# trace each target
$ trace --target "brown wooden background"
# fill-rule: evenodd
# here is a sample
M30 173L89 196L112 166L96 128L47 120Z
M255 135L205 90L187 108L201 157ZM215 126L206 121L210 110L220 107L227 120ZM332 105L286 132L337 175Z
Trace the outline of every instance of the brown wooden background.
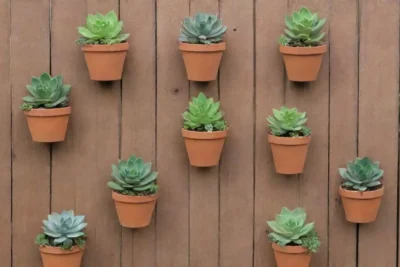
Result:
M40 267L41 263L33 238L40 232L41 220L51 211L73 209L87 216L89 241L83 267L275 267L271 248L267 240L265 221L272 218L285 205L291 208L302 206L307 209L310 220L316 221L322 244L320 252L313 257L312 267L399 267L398 164L398 109L400 0L98 0L0 0L0 87L0 168L2 175L0 183L0 265L6 267ZM154 163L160 173L161 196L151 227L134 231L119 227L109 188L105 185L110 178L110 165L120 157L127 158L132 152ZM276 41L284 28L283 17L303 4L329 18L326 27L329 47L317 82L297 85L287 82ZM77 38L76 26L84 24L87 13L106 12L112 9L118 11L131 37L123 81L103 84L90 81L81 50L73 43ZM66 142L52 145L33 143L19 105L32 75L38 76L44 71L65 76L65 81L73 86L71 95L73 111ZM224 55L218 82L202 85L187 81L177 42L181 18L199 11L219 13L229 28L226 38L228 49ZM184 111L190 96L196 95L200 91L220 99L231 128L219 168L199 169L189 167L180 129L182 125L180 113ZM368 155L380 161L385 173L386 190L378 221L372 224L358 227L345 222L337 191L340 180L336 169L357 156ZM313 136L304 175L288 177L275 174L267 137L266 116L283 104L307 111Z

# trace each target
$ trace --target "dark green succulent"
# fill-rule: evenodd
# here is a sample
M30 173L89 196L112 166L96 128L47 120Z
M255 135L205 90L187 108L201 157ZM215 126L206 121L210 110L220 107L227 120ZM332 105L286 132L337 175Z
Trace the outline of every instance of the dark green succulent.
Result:
M71 86L67 84L63 84L63 75L58 75L52 78L48 73L44 73L39 77L32 77L32 83L26 87L30 95L23 97L24 103L19 107L23 110L29 110L33 108L56 108L68 106L68 95L71 89Z
M182 114L184 121L184 129L193 131L208 132L219 131L223 131L227 129L226 121L223 118L223 112L219 111L220 106L220 102L214 102L213 98L208 98L201 92L196 99L194 96L192 102L189 102L189 106L187 111Z
M273 116L269 116L267 119L272 135L284 137L310 136L311 132L311 129L305 126L307 119L306 112L298 112L297 108L288 108L283 106L280 110L273 109Z
M363 158L357 158L352 162L347 162L347 168L339 168L339 172L344 181L342 187L349 189L364 192L362 191L372 190L382 185L380 180L384 173L383 169L379 169L379 162L374 162L368 157Z
M216 15L203 13L197 13L194 18L186 17L182 22L182 26L179 41L187 43L196 44L206 44L219 43L223 41L223 36L228 28L223 25L221 20Z
M108 182L107 185L113 190L121 194L128 195L151 195L157 192L158 187L155 183L159 172L152 172L151 169L152 163L144 163L142 159L138 158L134 155L131 155L128 160L119 160L118 165L112 165L112 173L113 181Z
M309 46L317 46L322 44L322 40L325 34L320 32L326 21L326 18L320 19L318 18L318 14L310 12L306 7L303 7L299 10L294 12L292 16L285 16L285 23L287 28L284 30L286 34L281 36L279 42L281 45L288 46L302 47Z

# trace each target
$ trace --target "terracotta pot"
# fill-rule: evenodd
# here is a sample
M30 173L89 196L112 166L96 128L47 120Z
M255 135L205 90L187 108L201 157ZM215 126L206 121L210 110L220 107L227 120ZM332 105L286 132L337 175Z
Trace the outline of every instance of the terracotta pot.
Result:
M277 244L273 242L272 246L274 253L277 265L277 267L308 267L310 263L312 255L307 249L301 246L287 246L281 247Z
M38 142L57 142L64 141L67 129L70 113L71 115L71 108L70 106L61 108L46 109L42 108L36 109L32 109L29 111L24 111L27 121L28 125L33 141Z
M119 194L113 191L112 193L112 197L114 200L120 224L124 227L131 228L140 228L145 227L149 225L151 221L152 215L154 211L158 194L145 196L131 196Z
M100 81L109 81L120 80L122 79L122 75L124 63L129 45L126 41L125 43L114 44L110 45L89 45L81 47L83 52L84 50L85 59L88 67L91 80Z
M207 167L214 166L218 165L225 140L227 134L227 130L223 131L211 132L203 132L189 131L182 128L182 134L184 138L187 151L190 163L192 166L201 167Z
M307 156L308 146L311 139L311 136L303 137L280 137L268 134L268 140L271 145L272 152L275 166L276 172L282 174L295 174L302 173L304 168L305 161Z
M327 45L321 45L323 46L311 47L298 47L280 46L280 51L283 55L285 65L288 78L291 81L303 82L314 81L316 80L319 72L323 57L323 55L327 50Z
M203 82L216 80L218 72L219 67L223 53L226 49L226 42L220 43L207 45L201 44L196 44L180 43L179 48L181 51L186 69L188 80L194 81L198 81Z
M347 221L354 223L369 223L375 221L378 213L379 208L381 203L381 199L384 193L384 186L376 190L372 191L358 192L360 191L354 191L343 189L340 185L339 189L339 193L341 197Z
M63 250L58 247L52 247L44 246L39 248L42 260L43 267L80 267L83 254L85 250L76 246L69 250Z

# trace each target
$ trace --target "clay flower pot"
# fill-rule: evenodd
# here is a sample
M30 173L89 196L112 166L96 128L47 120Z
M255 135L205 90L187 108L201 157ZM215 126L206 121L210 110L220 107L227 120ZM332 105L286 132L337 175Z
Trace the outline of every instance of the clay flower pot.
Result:
M201 167L207 167L214 166L218 165L221 155L226 136L227 136L227 130L223 131L209 132L203 132L189 131L182 128L182 134L184 138L187 151L190 163L192 166Z
M323 57L323 55L327 50L327 45L323 45L315 47L300 47L280 46L280 52L282 53L285 65L288 78L291 81L303 82L314 81L316 80L319 72Z
M308 267L310 263L312 255L307 249L301 246L286 246L282 247L275 243L273 243L272 246L274 253L277 265L277 267Z
M71 248L70 250L63 250L58 247L54 247L44 246L39 248L42 260L43 267L80 267L83 254L85 250L76 246Z
M198 81L203 82L216 80L218 72L219 67L223 53L226 49L226 45L225 41L220 43L207 45L203 44L198 44L180 43L179 48L181 51L186 69L188 80L194 81Z
M339 193L341 197L347 221L354 223L369 223L375 221L376 219L381 202L381 199L384 193L384 186L376 190L372 191L363 191L365 192L354 191L343 189L340 185L339 189Z
M113 191L112 193L112 197L114 200L117 213L121 226L129 228L140 228L145 227L149 225L153 214L158 196L157 194L145 196L131 196L119 194Z
M114 44L110 45L86 45L81 48L84 53L90 76L91 80L100 81L109 81L120 80L122 79L122 75L124 63L129 45L126 41L125 43Z
M29 111L24 111L27 121L30 132L32 136L33 141L38 142L57 142L64 141L67 129L70 113L71 115L71 108L69 105L68 107L48 109L40 108L36 109L32 109Z
M295 174L302 173L304 168L305 161L307 156L308 146L311 139L311 136L301 137L280 137L268 134L268 140L271 145L272 152L275 166L276 172L282 174Z

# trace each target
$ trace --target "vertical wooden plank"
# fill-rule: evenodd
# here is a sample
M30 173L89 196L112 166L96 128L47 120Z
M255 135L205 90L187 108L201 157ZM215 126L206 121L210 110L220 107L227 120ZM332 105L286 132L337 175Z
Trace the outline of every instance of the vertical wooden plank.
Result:
M190 236L190 250L189 255L191 267L218 267L219 243L219 167L205 168L190 167ZM218 81L206 83L190 82L190 93L191 97L196 96L201 92L205 93L207 97L213 97L216 102L218 99ZM202 0L204 1L190 0L190 15L193 16L198 12L204 12L214 14L218 14L219 10L219 0Z
M294 207L298 205L298 180L294 177L276 174L275 170L270 146L267 139L268 127L267 116L272 115L272 108L279 109L284 103L285 86L284 79L285 75L282 57L279 52L277 40L284 30L284 18L287 12L287 1L263 0L261 1L256 1L255 40L256 38L255 54L256 70L256 98L255 159L255 213L254 217L255 229L254 237L255 243L254 250L254 267L276 266L271 245L266 234L266 221L273 219L283 206Z
M121 19L124 21L125 31L131 33L129 40L131 46L127 56L124 73L125 73L122 86L122 109L121 158L127 158L132 154L142 157L145 161L149 161L153 162L154 170L157 167L155 163L156 143L155 144L156 128L155 122L156 116L156 83L155 62L156 58L155 35L155 1L143 0L132 1L128 0L120 0ZM155 248L155 215L151 225L143 229L139 229L134 231L130 229L123 229L122 234L122 267L142 266L151 267L156 267ZM160 174L160 179L168 177L166 175Z
M68 208L74 208L77 213L86 215L89 225L87 230L88 238L88 247L84 257L84 267L99 267L120 266L120 228L109 188L105 184L110 178L110 165L119 158L120 82L101 83L90 81L83 54L74 41L79 37L75 27L85 24L87 13L99 12L104 14L113 9L118 13L118 0L87 0L85 9L85 4L77 0L69 1L53 0L52 5L53 10L52 21L52 74L64 74L65 82L72 85L71 97L72 113L66 141L53 146L52 173L52 201L53 209L58 211Z
M27 266L36 267L41 266L40 256L37 247L34 243L34 238L41 230L42 220L49 211L50 167L50 160L49 145L33 142L30 135L24 114L19 108L23 96L28 95L25 86L31 82L31 76L39 76L42 72L49 71L50 61L49 24L50 13L48 0L28 1L17 0L11 2L11 16L10 67L12 98L12 138L13 160L12 164L13 184L13 208L13 224L12 228L13 240L13 267L23 267Z
M318 253L313 256L312 264L318 266L328 266L328 199L329 167L328 163L329 125L329 49L324 57L320 72L317 81L309 83L296 83L288 82L288 86L286 92L286 99L285 103L290 107L296 106L300 111L306 111L308 116L308 125L312 130L312 139L310 143L307 160L303 174L298 175L299 184L298 193L298 205L306 209L308 216L308 221L316 221L316 228L321 240L321 246ZM313 0L301 1L289 0L289 14L303 6L307 6L312 12L318 12L319 16L328 18L323 30L326 34L325 42L329 44L329 8L330 0Z
M2 174L2 179L0 179L0 203L2 203L2 210L0 213L0 236L2 237L0 240L0 258L4 266L11 266L11 248L12 244L11 221L12 204L11 200L12 180L11 164L12 160L11 155L11 96L10 69L10 0L0 0L0 33L3 38L3 42L0 43L0 78L2 81L3 87L0 93L1 104L0 107L0 123L3 129L0 133L0 170Z
M253 1L220 0L220 12L224 22L229 28L226 38L227 46L220 72L220 95L225 113L230 126L229 136L225 146L222 159L220 177L220 267L249 267L253 265L253 208L254 194L253 190L254 182L254 144L253 140L254 130L254 104L253 100L254 94L254 68Z
M338 167L345 167L347 162L353 160L357 155L357 145L358 81L358 6L357 1L331 1L330 32L330 96L329 163L329 249L329 267L356 267L357 232L356 225L348 223L345 218L338 191L341 181L338 171Z
M178 39L181 20L189 14L189 0L157 0L157 7L157 157L157 165L160 176L159 182L160 186L160 197L157 208L156 227L156 263L157 267L163 267L178 266L182 267L189 266L189 173L187 156L181 134L182 123L181 114L186 108L189 95L189 86L180 53L178 49Z
M370 1L360 0L360 22L359 81L359 125L358 146L359 156L369 156L381 162L381 167L385 172L384 176L385 192L377 221L367 225L360 225L359 232L358 266L366 267L379 266L396 266L397 212L397 195L398 186L397 182L398 138L398 104L399 60L399 0L388 1L380 0ZM385 28L382 30L382 24L371 23L372 18L385 17Z

